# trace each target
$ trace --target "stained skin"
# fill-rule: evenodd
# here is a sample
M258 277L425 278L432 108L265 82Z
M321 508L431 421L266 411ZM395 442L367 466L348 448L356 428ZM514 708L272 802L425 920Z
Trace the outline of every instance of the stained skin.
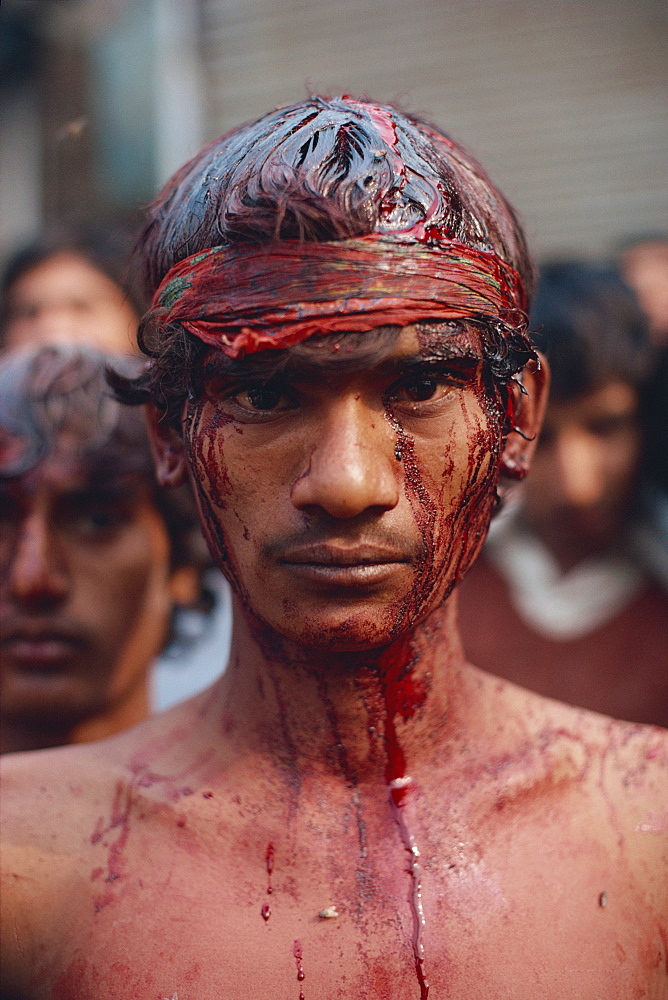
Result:
M229 670L210 691L127 734L100 745L9 760L3 804L7 810L5 872L7 988L24 997L257 997L426 997L477 999L543 995L560 998L663 997L666 989L665 894L657 873L665 872L665 735L551 703L480 672L465 662L456 632L455 579L476 550L492 501L500 434L482 400L477 377L440 396L436 412L418 419L410 407L390 420L375 382L346 379L318 404L318 436L293 423L270 462L257 443L271 423L241 424L210 399L187 418L189 453L212 546L236 583L235 630ZM332 552L362 544L393 549L396 560L382 570L331 568ZM304 569L304 537L326 547L331 562ZM420 908L407 840L419 848ZM31 791L20 790L25 772L32 774ZM410 336L397 349L416 350ZM279 485L269 494L263 475ZM338 917L318 916L333 905Z

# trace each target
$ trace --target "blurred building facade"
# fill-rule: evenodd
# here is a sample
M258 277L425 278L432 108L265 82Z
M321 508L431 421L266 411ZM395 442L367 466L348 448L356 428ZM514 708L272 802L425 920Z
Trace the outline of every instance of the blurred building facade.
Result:
M351 92L400 103L404 108L436 121L475 151L522 214L536 254L605 254L621 237L662 227L668 215L668 110L668 12L663 0L477 0L474 4L453 0L4 0L0 9L0 51L4 54L0 88L0 254L4 255L42 223L63 217L120 213L134 218L169 174L207 139L277 104L299 99L310 92Z

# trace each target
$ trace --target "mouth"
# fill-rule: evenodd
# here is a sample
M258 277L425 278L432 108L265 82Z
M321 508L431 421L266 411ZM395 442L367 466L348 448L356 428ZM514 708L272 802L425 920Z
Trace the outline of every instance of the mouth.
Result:
M279 563L291 572L303 579L317 583L345 587L366 587L382 583L398 571L413 564L413 558L407 554L383 547L365 545L347 546L320 543L288 550L279 558Z
M83 638L72 631L49 628L40 629L28 627L24 629L20 627L9 631L0 638L0 648L5 656L13 662L14 666L25 672L45 674L57 673L65 668L74 654L83 647Z

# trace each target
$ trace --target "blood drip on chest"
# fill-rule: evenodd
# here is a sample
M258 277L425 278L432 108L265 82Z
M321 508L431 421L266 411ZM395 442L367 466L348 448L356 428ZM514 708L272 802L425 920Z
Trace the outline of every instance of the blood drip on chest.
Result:
M299 940L295 940L293 946L293 955L295 959L297 971L297 980L301 983L305 978L305 974L303 968L303 951L301 942ZM304 1000L304 996L303 989L300 989L299 1000Z
M405 641L385 652L379 663L385 703L385 719L384 736L387 759L385 775L390 794L390 803L403 845L408 855L408 872L411 882L409 899L413 923L412 944L416 976L420 991L420 1000L428 1000L429 984L426 977L423 935L425 922L422 900L422 872L419 849L407 821L405 809L411 789L414 785L413 779L407 774L406 759L397 736L395 721L398 714L406 721L423 703L427 694L424 685L414 679L411 673L411 658L410 644Z
M268 843L266 851L265 860L267 875L267 895L273 895L272 876L274 867L275 851L273 843ZM267 902L261 906L261 915L266 924L272 913L270 904Z

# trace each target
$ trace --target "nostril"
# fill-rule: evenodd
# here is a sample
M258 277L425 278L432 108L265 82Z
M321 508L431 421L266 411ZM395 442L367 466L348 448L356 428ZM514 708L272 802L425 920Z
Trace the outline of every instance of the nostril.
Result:
M376 453L361 452L338 456L325 447L312 455L306 470L297 477L291 488L292 503L299 509L319 508L336 518L352 518L369 509L382 510L392 509L399 501L399 489L396 473L396 459L393 452L383 459Z

